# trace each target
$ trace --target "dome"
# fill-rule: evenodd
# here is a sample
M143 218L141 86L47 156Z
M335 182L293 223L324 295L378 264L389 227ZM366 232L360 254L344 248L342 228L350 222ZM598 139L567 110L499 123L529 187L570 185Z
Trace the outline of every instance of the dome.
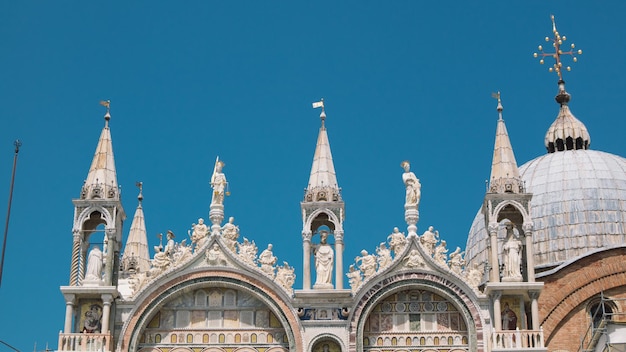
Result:
M600 151L580 149L551 153L534 159L520 167L520 173L528 192L533 194L531 202L534 230L533 234L535 265L538 269L549 268L598 248L626 243L626 158ZM466 249L468 264L487 262L487 233L484 222L484 214L479 210L470 229Z

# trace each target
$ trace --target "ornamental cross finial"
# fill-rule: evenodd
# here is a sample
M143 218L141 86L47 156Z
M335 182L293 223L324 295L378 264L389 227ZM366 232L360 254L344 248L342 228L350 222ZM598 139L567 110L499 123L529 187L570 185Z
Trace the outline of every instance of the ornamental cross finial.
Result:
M563 81L562 72L564 67L568 71L572 70L570 66L563 67L561 57L563 55L569 55L573 57L573 62L577 62L577 57L574 55L581 55L583 50L574 51L575 45L573 42L570 46L570 51L562 51L561 46L566 40L566 36L561 36L557 30L554 15L551 16L554 38L546 37L544 41L548 42L553 41L552 45L556 51L550 53L548 52L544 52L542 45L538 46L539 53L536 52L532 55L536 58L541 56L540 64L544 64L544 57L551 57L555 59L555 62L553 66L549 68L549 72L556 72L560 81Z

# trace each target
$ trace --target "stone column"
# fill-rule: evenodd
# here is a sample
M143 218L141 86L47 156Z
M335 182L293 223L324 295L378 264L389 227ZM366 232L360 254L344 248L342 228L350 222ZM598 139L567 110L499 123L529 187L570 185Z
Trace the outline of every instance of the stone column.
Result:
M493 302L493 318L494 320L493 325L495 329L495 331L502 331L501 305L500 299L502 294L500 291L494 291L491 295Z
M490 223L488 227L490 240L489 245L491 249L490 254L490 262L491 266L490 277L489 282L500 282L500 268L498 258L497 232L499 227L498 223Z
M73 229L73 238L72 255L70 273L70 286L77 286L79 283L79 268L80 256L81 242L80 229Z
M343 248L344 244L343 237L343 231L339 230L334 231L335 243L335 249L336 253L335 254L336 260L335 275L336 273L335 280L335 288L339 290L343 289Z
M311 288L311 243L312 233L309 231L303 231L302 235L303 243L303 290L310 290Z
M104 231L108 240L108 249L103 248L105 257L104 258L104 269L105 267L104 281L105 285L110 286L112 285L112 279L113 271L115 270L114 265L114 254L117 247L117 243L115 234L116 232L115 228L108 228Z
M101 298L103 302L102 323L101 333L106 334L110 333L109 328L111 306L111 303L114 297L110 294L102 294Z
M532 329L537 331L540 330L539 318L539 314L538 299L540 292L536 291L530 291L529 295L531 299L531 311Z
M534 256L534 251L532 237L533 227L533 223L524 223L523 228L525 237L526 255L527 255L526 259L527 267L526 269L528 278L527 277L528 282L535 282Z
M75 295L73 294L64 294L64 297L66 301L65 321L64 324L64 333L68 334L73 332L72 331L73 309L75 299Z

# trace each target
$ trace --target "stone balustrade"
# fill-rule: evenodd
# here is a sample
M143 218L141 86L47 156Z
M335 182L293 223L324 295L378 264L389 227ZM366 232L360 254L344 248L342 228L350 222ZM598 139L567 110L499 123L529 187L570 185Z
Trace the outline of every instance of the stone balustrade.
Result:
M544 344L543 330L506 330L493 332L492 337L492 341L493 351L505 350L538 349L545 349Z
M97 352L107 352L111 351L111 343L112 337L110 333L66 333L60 332L59 337L58 352L90 351Z

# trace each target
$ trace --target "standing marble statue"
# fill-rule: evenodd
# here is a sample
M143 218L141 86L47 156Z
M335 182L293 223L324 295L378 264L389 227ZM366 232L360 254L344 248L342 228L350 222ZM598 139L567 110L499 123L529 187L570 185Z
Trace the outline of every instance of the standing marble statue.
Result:
M521 262L520 259L520 255L522 243L515 234L515 230L513 225L511 222L507 222L505 226L507 234L505 242L503 246L504 254L504 267L503 280L507 279L516 281L522 278L520 267Z
M274 245L268 243L268 247L260 255L258 261L260 263L261 269L263 272L273 277L274 275L274 266L277 260L277 259L273 254L272 250Z
M394 251L394 256L396 256L403 251L406 245L407 241L405 236L404 233L400 232L398 228L399 227L394 227L393 232L388 236L387 241L388 239L390 249Z
M228 222L222 228L222 236L225 240L227 246L231 251L235 252L236 250L237 241L239 236L239 230L238 226L234 225L234 217L230 217Z
M429 255L433 255L435 250L435 246L438 241L439 237L439 235L438 231L434 230L434 226L429 226L428 230L424 232L422 236L420 238L420 242L425 249L426 251Z
M414 173L410 171L410 163L407 161L402 161L401 166L405 171L402 176L402 179L404 183L406 188L405 205L413 205L418 206L420 200L421 194L421 185L419 180Z
M197 248L201 247L207 237L208 232L208 228L206 224L204 224L204 219L200 218L198 220L198 224L192 224L192 228L190 238L191 236L192 243L196 245L196 249Z
M334 253L332 247L327 242L328 232L322 231L320 234L320 244L313 246L313 248L315 258L316 280L314 288L332 288L332 278L334 258Z
M88 281L100 281L102 276L103 262L103 253L100 249L96 244L90 251L88 256L86 273L85 280Z
M225 165L218 157L215 164L213 174L211 178L211 186L213 189L212 201L211 204L223 204L224 198L227 182L225 175L222 170Z
M365 280L372 276L376 273L376 265L377 263L375 255L370 254L365 250L361 250L361 257L357 256L355 259L355 263L361 262L359 268L363 274L364 281Z

